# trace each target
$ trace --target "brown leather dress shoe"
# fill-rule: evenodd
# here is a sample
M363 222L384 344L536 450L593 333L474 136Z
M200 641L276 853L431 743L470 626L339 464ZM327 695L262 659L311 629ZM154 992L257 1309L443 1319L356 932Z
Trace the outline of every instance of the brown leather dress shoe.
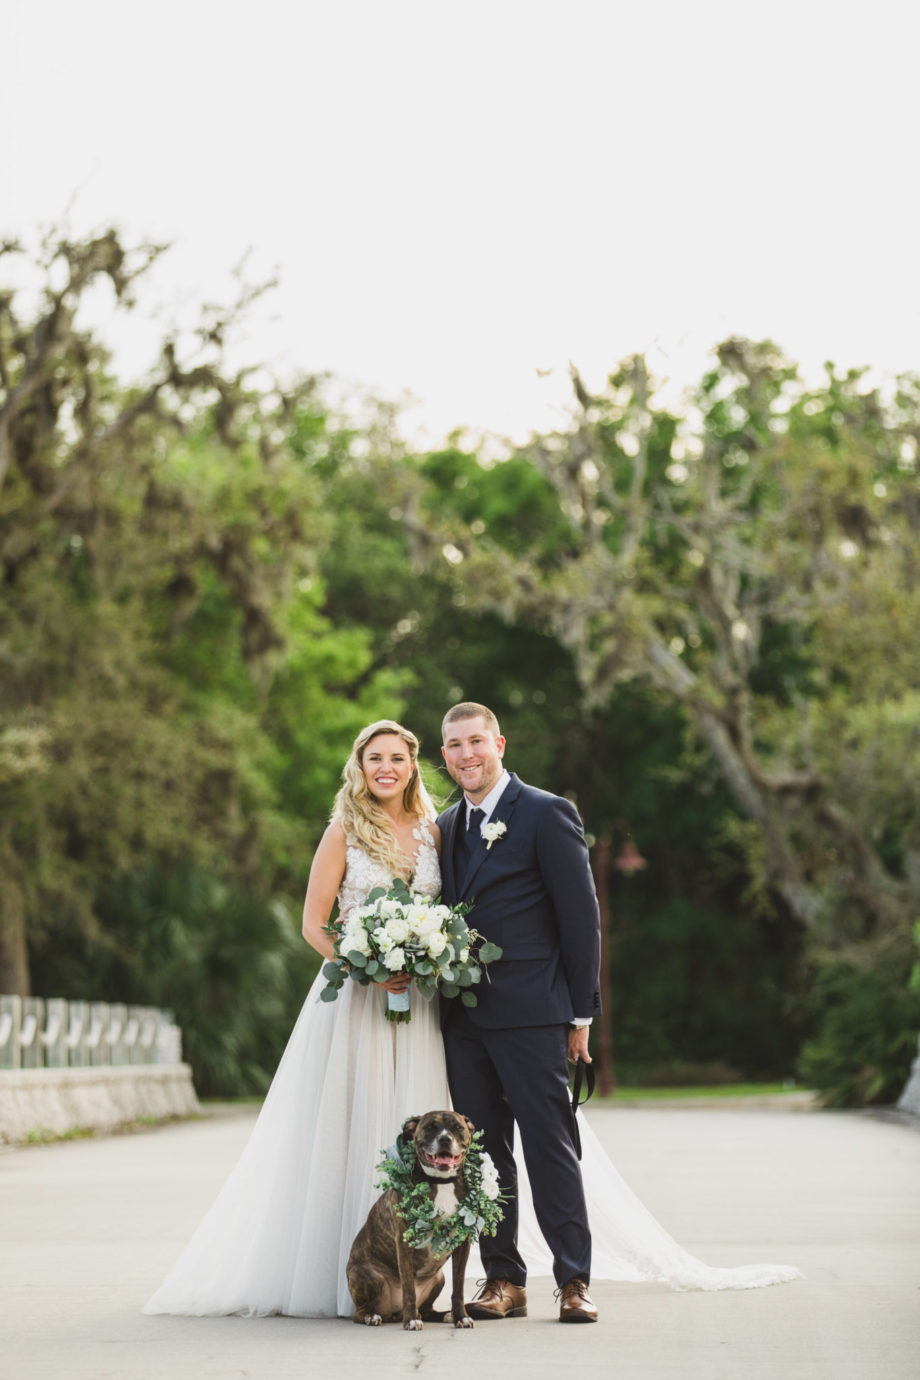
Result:
M484 1282L478 1294L466 1307L467 1314L475 1320L497 1319L509 1317L527 1317L526 1292L525 1287L515 1285L506 1279L491 1279Z
M576 1276L555 1292L560 1301L560 1321L573 1323L596 1322L598 1318L598 1312L591 1299L585 1282Z

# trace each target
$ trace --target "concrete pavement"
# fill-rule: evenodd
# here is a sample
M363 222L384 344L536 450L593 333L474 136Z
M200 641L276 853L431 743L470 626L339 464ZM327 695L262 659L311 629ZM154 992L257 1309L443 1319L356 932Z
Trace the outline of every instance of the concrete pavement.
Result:
M596 1327L560 1327L549 1280L531 1281L528 1319L478 1325L472 1333L436 1325L414 1335L393 1326L369 1331L340 1320L145 1317L139 1311L207 1208L244 1143L255 1113L248 1110L127 1136L0 1150L0 1374L7 1380L285 1380L336 1372L345 1380L435 1373L439 1380L501 1374L504 1380L607 1376L631 1380L915 1380L920 1373L920 1134L917 1126L850 1114L735 1107L712 1109L675 1107L596 1109L589 1119L627 1180L681 1244L713 1265L768 1260L799 1265L807 1279L758 1291L678 1294L656 1285L595 1284L592 1291L602 1315Z

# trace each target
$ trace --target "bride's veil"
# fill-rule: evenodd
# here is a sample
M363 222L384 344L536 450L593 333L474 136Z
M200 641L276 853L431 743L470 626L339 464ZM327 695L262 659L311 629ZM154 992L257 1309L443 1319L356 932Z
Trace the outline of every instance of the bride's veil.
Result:
M419 798L424 808L425 818L431 821L435 820L439 812L427 788L420 772L419 773L419 783L418 792Z

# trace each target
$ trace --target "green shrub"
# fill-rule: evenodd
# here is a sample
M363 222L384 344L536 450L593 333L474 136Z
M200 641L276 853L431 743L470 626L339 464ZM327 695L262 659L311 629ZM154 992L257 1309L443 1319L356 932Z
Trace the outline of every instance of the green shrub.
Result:
M815 1035L803 1046L798 1071L804 1085L815 1088L825 1106L839 1108L896 1102L907 1080L920 1029L920 991L911 979L916 957L915 946L905 935L868 946L857 955L824 957L817 966L809 1005L816 1022Z
M48 977L41 962L35 965L41 990L83 999L158 1006L172 1010L182 1030L183 1056L192 1066L196 1090L204 1097L264 1094L320 961L300 935L299 911L290 903L235 891L218 879L189 869L151 868L112 880L97 902L101 936L94 941L73 933L58 945Z
M616 1068L618 1080L624 1087L716 1087L736 1085L744 1081L738 1069L722 1061L701 1062L674 1058L648 1063L639 1062L623 1063L617 1061Z

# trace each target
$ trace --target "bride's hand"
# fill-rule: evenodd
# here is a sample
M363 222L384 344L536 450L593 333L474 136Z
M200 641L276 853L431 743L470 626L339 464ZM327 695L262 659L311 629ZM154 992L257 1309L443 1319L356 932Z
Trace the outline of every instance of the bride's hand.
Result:
M382 981L373 983L387 991L395 994L405 992L411 983L411 977L405 972L391 974L388 978Z

